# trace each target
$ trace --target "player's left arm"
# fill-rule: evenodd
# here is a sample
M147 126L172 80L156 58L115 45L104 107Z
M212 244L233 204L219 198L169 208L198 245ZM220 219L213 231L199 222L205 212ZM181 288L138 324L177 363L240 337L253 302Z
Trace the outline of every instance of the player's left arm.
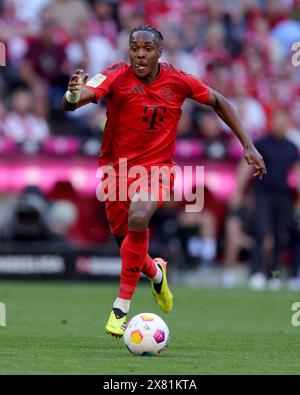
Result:
M256 172L253 176L259 176L260 180L266 172L266 166L264 162L263 158L255 147L251 139L247 134L242 125L238 115L234 108L224 96L218 92L210 88L210 94L208 100L206 104L212 107L218 115L230 128L239 140L244 148L244 157L248 164L251 165L253 164L256 168Z

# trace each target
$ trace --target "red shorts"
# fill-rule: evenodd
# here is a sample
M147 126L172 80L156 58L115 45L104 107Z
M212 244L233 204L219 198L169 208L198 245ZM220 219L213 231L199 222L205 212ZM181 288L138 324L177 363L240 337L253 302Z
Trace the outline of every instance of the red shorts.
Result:
M114 185L109 184L112 192L107 200L105 200L105 209L110 228L113 235L122 237L127 234L128 226L128 214L132 198L135 193L143 190L149 192L149 200L158 201L158 207L161 207L165 201L169 199L171 191L173 190L175 178L175 172L173 166L166 165L160 168L158 172L152 173L149 171L146 175L133 178L127 178L127 184L118 175L115 179ZM122 188L123 197L119 195ZM104 177L103 181L108 178Z

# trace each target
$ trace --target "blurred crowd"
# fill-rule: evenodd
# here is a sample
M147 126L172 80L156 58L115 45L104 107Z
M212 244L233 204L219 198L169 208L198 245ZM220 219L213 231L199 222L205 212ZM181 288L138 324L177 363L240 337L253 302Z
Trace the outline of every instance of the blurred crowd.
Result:
M40 151L46 141L59 135L79 139L78 154L97 156L105 122L105 104L87 106L73 113L62 112L61 100L71 74L77 68L83 68L92 76L116 60L128 58L128 38L131 30L141 24L151 23L164 35L162 61L170 62L178 68L195 75L228 98L236 109L246 130L256 143L271 135L278 136L294 146L297 152L300 148L300 67L293 67L291 45L300 40L300 0L83 0L0 0L0 41L6 44L6 67L0 68L0 154L5 154L6 141L10 141L27 155ZM283 259L291 266L291 279L297 279L299 255L299 212L297 204L291 205L291 221L277 219L272 212L259 236L252 215L257 199L253 188L239 185L239 174L237 174L237 190L229 204L218 204L207 190L205 210L198 216L188 216L174 202L167 205L154 220L165 225L154 228L154 240L163 240L176 255L180 246L183 256L182 261L196 267L200 264L218 261L225 262L223 286L235 286L234 265L245 256L251 261L259 260L261 268L252 264L252 275L262 274L264 265L272 268L272 274L276 272L281 255L287 248L291 253ZM215 160L237 160L230 149L236 142L226 125L207 109L188 100L184 105L178 132L179 139L200 139L204 158ZM265 251L272 249L279 255L275 258L251 257L251 251L260 243ZM269 276L254 277L253 288L263 288ZM284 222L278 234L271 234L277 220ZM286 174L298 162L296 156L293 161L285 163ZM70 207L66 211L74 223L77 218ZM290 197L290 191L284 183L281 192ZM270 183L268 193L276 193L276 186ZM279 158L275 147L269 158ZM299 201L293 195L293 203ZM276 165L271 171L277 172Z
M11 138L18 143L30 139L39 142L45 139L51 134L99 135L105 122L105 112L90 106L75 114L64 115L61 108L61 97L66 88L70 74L78 67L85 69L90 77L118 59L128 59L128 35L133 27L150 22L162 32L164 50L162 59L187 72L194 74L230 99L236 108L249 134L255 139L263 135L268 129L272 113L282 107L290 108L290 137L300 146L299 132L300 124L299 108L300 71L291 64L291 45L300 38L300 0L183 0L38 0L0 0L0 39L7 47L6 67L1 69L0 135ZM203 119L201 110L191 102L186 102L179 130L179 137L199 137L219 139L224 145L229 132L224 124L218 123L214 127L212 117Z

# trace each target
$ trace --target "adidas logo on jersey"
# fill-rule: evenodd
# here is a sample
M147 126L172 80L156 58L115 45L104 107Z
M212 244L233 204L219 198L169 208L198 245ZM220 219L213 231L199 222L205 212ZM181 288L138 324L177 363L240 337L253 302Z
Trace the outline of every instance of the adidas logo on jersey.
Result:
M142 87L138 84L131 92L140 93L144 93L144 91Z

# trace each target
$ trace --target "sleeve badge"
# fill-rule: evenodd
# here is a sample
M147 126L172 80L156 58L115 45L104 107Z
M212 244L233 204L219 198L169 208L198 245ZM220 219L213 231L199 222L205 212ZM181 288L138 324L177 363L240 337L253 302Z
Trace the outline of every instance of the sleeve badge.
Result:
M104 80L108 77L102 74L98 73L89 80L86 84L87 85L92 87L95 88L99 87L104 81Z

